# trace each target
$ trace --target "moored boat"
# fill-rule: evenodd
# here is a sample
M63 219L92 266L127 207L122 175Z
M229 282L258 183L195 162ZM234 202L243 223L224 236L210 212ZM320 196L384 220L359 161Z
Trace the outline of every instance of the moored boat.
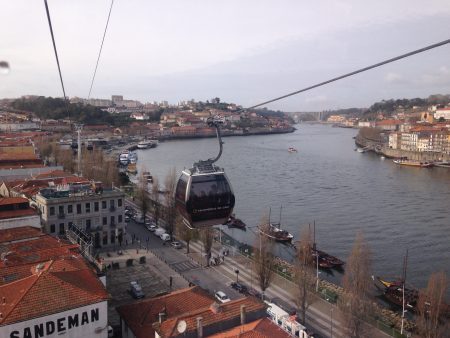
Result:
M140 149L144 149L153 148L157 146L158 142L157 140L142 140L144 141L140 141L137 145L137 148Z
M138 159L137 153L135 152L130 152L128 158L129 162L133 164L136 164Z
M291 153L295 152L296 154L297 150L297 149L293 147L289 147L288 150L288 152L292 152Z
M270 223L262 225L258 226L260 233L268 237L269 238L278 242L288 243L292 241L293 237L294 236L287 231L282 229L278 225L271 223Z
M120 164L126 166L124 165L128 165L129 161L129 151L127 150L123 152L119 155L119 162Z
M413 167L430 168L434 166L434 163L425 161L423 163L422 161L410 160L403 158L399 158L401 159L397 159L393 160L394 163L398 165L409 166Z
M231 227L236 228L243 230L246 230L246 224L240 219L234 217L234 215L232 215L225 224L226 225L231 228Z

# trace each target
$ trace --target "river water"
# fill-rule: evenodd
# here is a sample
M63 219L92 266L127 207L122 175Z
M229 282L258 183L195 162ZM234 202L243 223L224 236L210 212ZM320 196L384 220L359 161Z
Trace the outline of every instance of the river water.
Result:
M397 166L387 159L382 161L376 154L356 152L353 138L358 130L337 128L324 125L297 125L297 131L288 134L225 138L224 152L218 164L224 168L232 184L236 197L235 214L251 227L256 225L263 214L271 210L272 220L278 222L280 208L282 204L281 224L298 239L301 227L316 222L316 240L319 248L345 260L349 254L357 231L361 230L372 251L374 275L397 276L401 275L403 256L409 249L408 280L418 287L424 287L431 272L443 270L450 276L450 169L443 168L423 169ZM168 169L175 167L179 173L185 167L190 167L194 161L215 156L218 150L218 142L214 139L194 139L163 142L157 148L138 151L138 169L148 169L163 182ZM254 229L250 229L245 232L237 229L226 229L232 236L241 241L253 244L255 240ZM282 245L277 245L280 254L287 258L292 257L292 250ZM291 146L297 148L299 153L290 153L286 150Z

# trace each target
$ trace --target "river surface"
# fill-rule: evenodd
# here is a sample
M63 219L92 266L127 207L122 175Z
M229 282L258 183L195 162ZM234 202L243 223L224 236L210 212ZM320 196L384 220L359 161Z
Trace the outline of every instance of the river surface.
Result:
M281 224L298 239L302 226L316 222L316 240L319 248L345 260L349 256L356 233L361 230L372 251L372 266L374 275L397 276L401 274L403 257L409 249L408 278L409 282L420 288L425 287L430 273L443 270L450 276L450 169L442 168L427 169L400 167L373 154L356 152L353 138L358 130L337 128L323 125L297 125L297 131L288 134L225 138L224 152L217 164L224 168L232 184L236 197L235 214L251 227L257 225L263 214L271 210L272 220L278 222L280 207L282 205ZM194 139L163 142L157 148L138 151L138 168L149 170L163 182L169 169L175 167L178 173L185 167L189 168L194 161L215 156L218 150L218 142L214 139ZM254 228L244 232L237 229L226 229L231 235L242 242L255 243ZM292 250L280 244L278 248L279 254L288 259L292 256ZM291 146L297 148L299 153L290 153L286 150Z

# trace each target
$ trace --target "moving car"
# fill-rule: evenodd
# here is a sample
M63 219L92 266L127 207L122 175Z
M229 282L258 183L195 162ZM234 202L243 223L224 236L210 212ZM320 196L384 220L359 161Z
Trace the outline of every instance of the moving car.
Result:
M221 302L221 303L225 303L230 301L229 297L223 292L222 291L219 291L215 292L215 298Z

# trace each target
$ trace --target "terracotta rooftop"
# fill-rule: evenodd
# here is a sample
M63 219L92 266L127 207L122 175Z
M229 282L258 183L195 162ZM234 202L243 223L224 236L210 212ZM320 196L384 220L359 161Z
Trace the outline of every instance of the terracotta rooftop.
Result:
M149 299L146 299L136 303L124 305L117 308L118 313L132 331L137 338L152 337L155 335L153 324L158 321L160 312L165 311L168 318L175 317L195 310L200 307L201 308L207 307L214 302L214 298L198 287L192 287L175 291L169 294Z
M0 198L0 206L10 205L22 203L29 203L28 199L20 197L4 197Z
M0 246L4 243L22 241L26 239L35 239L45 235L41 230L34 227L28 226L24 226L26 227L21 227L8 229L0 230Z
M8 219L22 217L38 215L38 212L32 208L31 207L26 209L21 209L4 211L0 211L0 219Z
M230 330L220 333L209 336L207 338L276 338L291 338L292 336L286 332L267 318L263 318L258 320L257 320L250 323L238 326Z
M155 332L156 330L161 337L170 337L178 335L177 328L180 321L185 321L187 325L185 332L195 332L197 329L197 318L201 316L203 329L206 335L208 331L213 330L213 327L217 326L217 330L232 327L239 324L240 320L241 305L245 305L246 317L251 318L250 314L257 315L257 318L261 318L265 313L266 305L256 298L250 297L245 297L218 305L216 310L212 304L206 307L197 306L195 310L175 317L169 318L161 323L154 324Z
M66 172L62 170L54 170L49 172L40 174L35 176L34 178L37 179L51 178L58 177L63 177L72 176L73 174Z
M40 234L34 233L27 227L21 231L14 229L0 230L0 253L5 255L1 261L0 259L0 268L12 266L16 266L33 263L37 263L57 258L66 255L70 255L78 253L78 245L63 241L46 234ZM7 237L9 241L2 240Z
M26 277L0 286L0 298L5 300L0 303L0 311L3 315L0 319L0 325L5 325L65 311L75 308L104 301L109 297L103 285L94 272L84 262L83 258L76 256L66 256L30 267L30 275Z

